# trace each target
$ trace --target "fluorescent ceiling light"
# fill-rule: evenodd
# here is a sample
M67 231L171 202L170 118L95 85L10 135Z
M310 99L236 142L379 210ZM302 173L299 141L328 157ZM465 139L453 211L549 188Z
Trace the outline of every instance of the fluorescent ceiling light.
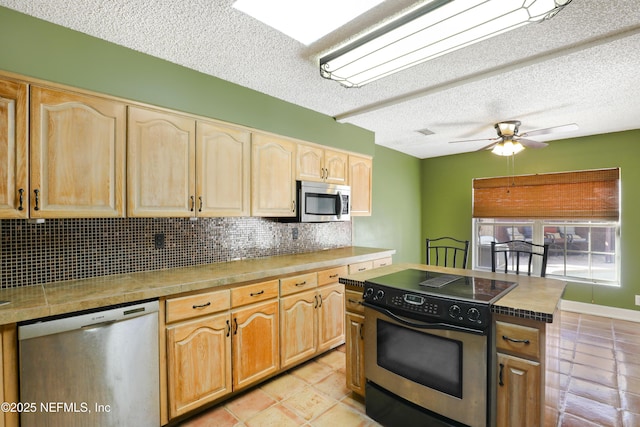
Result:
M538 22L551 18L572 0L467 0L463 1L441 0L434 0L360 39L320 59L320 72L323 77L335 80L348 87L358 87L380 78L475 43L522 26L530 22Z
M384 0L324 0L320 1L298 0L237 0L232 6L271 27L304 44L308 45L343 25L382 2Z

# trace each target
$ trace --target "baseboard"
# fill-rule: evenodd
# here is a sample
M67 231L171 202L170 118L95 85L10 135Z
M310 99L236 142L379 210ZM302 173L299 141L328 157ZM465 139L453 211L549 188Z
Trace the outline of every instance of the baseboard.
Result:
M605 306L567 300L561 300L560 308L564 311L577 312L577 313L593 315L637 322L640 322L640 311Z

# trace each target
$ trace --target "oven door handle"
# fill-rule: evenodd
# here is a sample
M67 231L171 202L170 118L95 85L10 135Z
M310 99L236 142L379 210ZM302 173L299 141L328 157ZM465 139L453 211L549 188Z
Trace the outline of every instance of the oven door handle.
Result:
M431 323L419 322L414 319L410 319L397 315L389 310L372 305L370 303L364 302L364 306L370 308L379 312L404 325L420 329L449 330L478 335L486 335L486 332L482 330L478 330L456 325L438 322Z

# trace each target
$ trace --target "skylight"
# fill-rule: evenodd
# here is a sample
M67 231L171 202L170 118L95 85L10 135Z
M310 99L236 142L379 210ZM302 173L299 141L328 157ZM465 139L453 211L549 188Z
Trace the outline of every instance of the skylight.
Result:
M312 1L290 0L237 0L232 6L303 44L308 45L357 17L382 2L384 0L330 0Z

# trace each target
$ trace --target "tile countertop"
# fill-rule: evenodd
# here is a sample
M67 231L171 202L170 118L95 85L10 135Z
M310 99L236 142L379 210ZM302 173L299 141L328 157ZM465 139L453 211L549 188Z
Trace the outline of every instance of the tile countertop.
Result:
M174 295L213 288L271 279L311 270L317 270L393 256L396 250L359 247L346 247L291 255L284 255L188 267L75 280L23 287L0 289L0 301L9 301L9 304L0 304L0 325L118 304Z
M566 282L560 280L521 275L508 274L466 269L457 269L417 264L395 264L388 266L349 275L339 279L340 283L357 288L363 287L366 280L407 269L417 269L469 276L517 282L518 286L513 289L497 301L492 307L492 312L519 317L526 318L552 323L554 314L564 293Z

